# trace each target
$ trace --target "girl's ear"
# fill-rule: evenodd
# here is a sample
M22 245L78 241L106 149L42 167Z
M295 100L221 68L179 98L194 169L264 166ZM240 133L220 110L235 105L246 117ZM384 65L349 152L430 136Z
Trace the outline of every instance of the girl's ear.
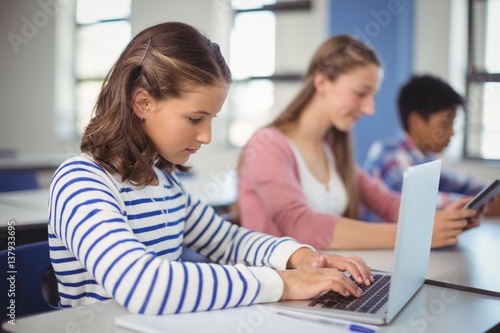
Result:
M136 116L142 120L146 118L147 116L153 109L154 100L148 91L142 88L138 88L134 93L132 97L132 104L133 110Z
M314 75L314 84L315 90L319 93L323 92L325 88L325 84L328 79L321 73L320 74L319 72Z

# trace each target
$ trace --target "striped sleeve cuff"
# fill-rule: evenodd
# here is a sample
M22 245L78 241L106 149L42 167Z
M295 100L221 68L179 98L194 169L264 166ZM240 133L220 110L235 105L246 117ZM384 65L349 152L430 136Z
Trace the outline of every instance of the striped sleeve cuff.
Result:
M289 259L293 253L299 249L304 247L309 248L315 251L315 249L308 245L298 243L291 239L287 239L285 238L274 250L269 260L270 266L279 270L285 270Z
M252 273L260 283L260 289L254 303L259 303L276 302L280 300L282 296L284 288L284 282L276 271L271 268L265 267L248 267ZM285 270L288 261L291 255L300 248L306 247L315 250L312 246L297 243L291 239L289 239L279 244L270 259L270 262L272 266L279 270Z
M266 267L248 267L252 273L260 283L260 289L258 294L253 303L261 303L276 302L280 300L282 296L284 288L284 282L276 271L270 268Z

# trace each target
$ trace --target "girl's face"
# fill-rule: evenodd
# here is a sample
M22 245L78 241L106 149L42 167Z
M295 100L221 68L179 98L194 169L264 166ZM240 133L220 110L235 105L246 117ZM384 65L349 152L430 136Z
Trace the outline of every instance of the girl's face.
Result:
M374 98L379 89L381 72L379 67L373 64L368 64L341 75L334 81L325 79L323 87L318 92L323 100L324 110L328 121L339 130L347 132L351 129L358 119L365 115L374 115Z
M156 102L152 112L147 112L142 115L144 122L144 128L146 133L155 145L158 152L163 158L174 164L182 164L188 161L189 157L196 152L200 148L202 144L208 144L211 140L211 132L212 120L221 109L227 96L229 86L198 86L178 99L169 99Z

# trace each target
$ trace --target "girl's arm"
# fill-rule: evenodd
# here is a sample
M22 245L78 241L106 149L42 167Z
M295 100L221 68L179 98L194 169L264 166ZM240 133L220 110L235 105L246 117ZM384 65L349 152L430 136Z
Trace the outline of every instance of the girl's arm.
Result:
M333 236L331 247L333 249L370 249L393 248L395 244L397 224L393 223L369 223L342 217L337 218L336 230Z
M284 271L289 258L301 245L288 238L278 239L239 228L213 215L212 209L196 201L187 204L186 235L185 242L203 253L235 265L223 265L170 261L160 257L159 251L151 248L155 245L142 243L128 222L138 216L128 216L108 175L97 165L86 161L74 160L63 165L55 174L51 187L49 229L51 233L51 258L59 280L60 292L64 303L70 306L112 297L131 312L150 314L162 314L211 310L263 302L277 301L282 297L284 282L273 268L265 267L249 267L240 263L267 265ZM176 248L176 234L172 235L154 244L161 244L165 250ZM146 233L154 230L136 230L136 232Z

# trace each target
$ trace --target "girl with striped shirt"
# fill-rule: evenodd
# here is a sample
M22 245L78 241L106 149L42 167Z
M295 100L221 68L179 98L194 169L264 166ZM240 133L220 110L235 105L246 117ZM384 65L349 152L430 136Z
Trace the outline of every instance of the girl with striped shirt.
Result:
M211 122L223 105L231 82L231 75L217 44L213 43L193 27L182 23L172 22L155 25L142 31L131 41L107 75L95 107L94 116L86 128L81 145L82 154L65 161L54 174L50 189L49 216L49 236L51 260L57 277L61 307L72 307L112 298L133 313L162 314L211 310L286 299L309 299L326 290L333 290L345 295L361 296L361 289L343 274L347 270L359 284L369 285L373 280L369 267L358 257L345 258L333 255L322 255L309 246L300 244L288 237L278 238L240 227L219 217L211 207L186 191L174 172L188 170L183 164L203 145L211 141ZM207 257L211 263L183 262L180 258L185 246Z

